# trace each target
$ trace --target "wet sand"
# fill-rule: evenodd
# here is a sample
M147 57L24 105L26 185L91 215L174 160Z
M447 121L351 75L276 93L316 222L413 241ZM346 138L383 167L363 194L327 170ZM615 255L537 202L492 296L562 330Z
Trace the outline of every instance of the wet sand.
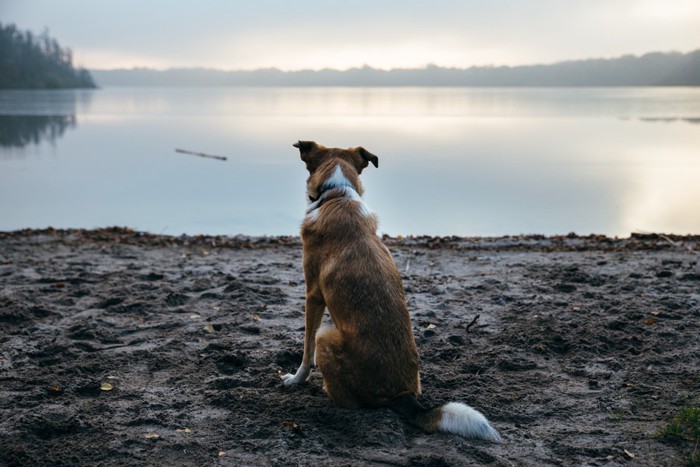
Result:
M307 384L287 388L278 376L296 369L302 356L304 283L301 266L301 244L297 237L166 237L117 228L92 230L0 232L0 465L621 465L676 465L693 450L689 443L656 436L680 408L700 403L700 237L634 236L626 240L602 237L384 238L403 276L422 364L423 404L463 401L482 411L505 438L501 445L447 435L422 433L389 410L348 411L334 407L321 390L321 377L315 370Z

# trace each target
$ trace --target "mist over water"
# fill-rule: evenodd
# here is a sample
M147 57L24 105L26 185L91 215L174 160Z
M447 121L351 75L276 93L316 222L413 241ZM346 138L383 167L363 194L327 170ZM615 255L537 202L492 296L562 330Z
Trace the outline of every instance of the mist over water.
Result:
M696 88L149 88L108 88L97 91L0 91L0 230L48 227L93 227L122 225L157 233L277 235L297 233L305 206L305 169L292 143L301 139L337 147L363 146L380 157L380 169L367 168L363 174L367 204L380 216L380 231L391 234L472 235L595 233L624 236L639 230L682 234L700 232L700 156L700 91ZM175 153L175 147L229 157L224 162Z

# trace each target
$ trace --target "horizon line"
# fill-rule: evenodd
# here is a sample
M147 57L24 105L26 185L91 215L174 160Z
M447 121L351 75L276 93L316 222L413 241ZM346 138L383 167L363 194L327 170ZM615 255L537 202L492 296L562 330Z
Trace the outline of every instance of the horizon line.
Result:
M359 70L369 70L385 72L402 71L413 71L433 69L452 70L458 70L463 71L478 68L521 68L543 66L550 66L575 62L615 60L628 57L637 58L642 58L649 55L660 54L672 55L670 54L686 55L700 51L700 47L685 52L676 50L647 52L640 54L629 53L610 57L594 57L562 60L542 63L533 63L517 65L492 64L463 66L464 67L440 65L433 63L412 67L404 67L384 68L372 66L367 63L346 68L337 68L325 67L315 68L285 69L274 66L251 68L228 69L202 66L175 66L163 68L159 67L140 66L109 68L95 68L81 67L90 71L135 71L139 70L160 72L177 71L201 71L231 73L246 73L262 71L274 71L282 73L321 72L327 71L344 72Z

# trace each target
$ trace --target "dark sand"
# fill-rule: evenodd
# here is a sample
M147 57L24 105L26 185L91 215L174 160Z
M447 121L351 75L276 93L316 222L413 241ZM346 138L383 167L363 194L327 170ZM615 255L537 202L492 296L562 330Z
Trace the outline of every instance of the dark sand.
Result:
M674 244L656 235L614 240L603 237L514 237L494 239L426 238L386 239L404 279L422 364L423 402L428 405L461 400L484 412L506 440L500 445L419 431L388 410L347 411L334 407L322 392L320 375L314 371L308 385L283 387L278 374L295 370L302 355L304 285L301 268L301 246L297 238L164 237L138 233L122 228L92 231L27 231L0 234L0 465L452 465L676 465L691 452L694 446L679 440L658 438L657 433L682 406L700 405L700 237L673 237Z

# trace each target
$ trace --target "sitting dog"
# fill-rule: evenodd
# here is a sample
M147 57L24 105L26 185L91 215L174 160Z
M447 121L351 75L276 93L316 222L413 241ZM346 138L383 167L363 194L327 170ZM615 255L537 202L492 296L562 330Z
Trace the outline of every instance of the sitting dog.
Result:
M419 360L400 274L390 253L376 234L377 218L362 200L363 189L358 176L371 163L378 168L378 157L361 147L346 149L328 148L311 141L300 141L295 144L308 171L307 192L310 201L301 230L303 245L303 266L306 284L304 353L302 361L296 373L281 376L285 384L298 384L307 380L313 361L322 373L325 391L336 405L346 408L371 408L388 407L402 415L410 422L428 432L441 431L456 434L466 438L479 438L497 442L502 439L481 413L462 403L450 403L434 408L425 408L416 399L421 393L419 374ZM319 331L325 308L329 310L334 326Z

